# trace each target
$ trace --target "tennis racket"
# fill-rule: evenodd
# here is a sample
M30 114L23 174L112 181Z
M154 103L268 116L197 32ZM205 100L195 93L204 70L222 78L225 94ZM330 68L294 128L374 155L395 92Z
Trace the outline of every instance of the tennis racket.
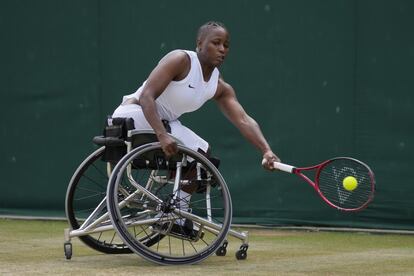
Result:
M273 163L274 167L279 170L297 175L311 185L328 205L339 210L353 212L363 210L373 200L375 188L375 179L374 174L368 166L359 160L347 157L336 157L314 166L299 168L289 165L277 162ZM261 164L268 162L264 159Z

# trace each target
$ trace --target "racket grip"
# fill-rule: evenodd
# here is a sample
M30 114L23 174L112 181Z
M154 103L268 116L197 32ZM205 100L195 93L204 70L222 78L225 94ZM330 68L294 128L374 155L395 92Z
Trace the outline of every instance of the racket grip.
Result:
M282 171L289 173L293 173L295 168L294 166L289 165L282 163L278 162L274 162L273 164L274 168L275 168Z

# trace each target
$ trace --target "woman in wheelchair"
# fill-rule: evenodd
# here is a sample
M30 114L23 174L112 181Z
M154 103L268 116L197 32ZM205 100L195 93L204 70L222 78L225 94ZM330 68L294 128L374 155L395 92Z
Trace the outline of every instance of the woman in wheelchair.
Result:
M171 129L171 134L179 140L186 146L194 150L199 151L207 155L209 151L209 144L195 133L180 123L179 118L183 113L191 112L201 107L207 100L214 99L223 113L240 131L246 138L262 152L264 159L268 160L264 167L272 171L273 161L280 161L278 157L273 153L255 120L248 115L238 101L234 90L220 75L218 68L224 61L229 51L229 33L222 23L215 22L208 22L199 28L196 43L196 51L175 50L167 54L152 71L148 78L136 92L130 95L124 96L122 103L115 111L111 117L130 117L134 119L135 129L153 129L166 155L171 156L177 153L177 142L168 135L165 126L162 121L167 121ZM189 200L196 187L183 187L181 192L186 194L182 195Z
M208 22L199 28L196 41L196 51L175 50L164 56L135 93L124 96L121 104L113 113L109 125L126 117L136 132L151 130L159 142L136 147L132 146L133 150L123 152L115 163L104 159L106 146L99 149L84 160L71 179L66 198L66 211L71 228L66 231L65 255L69 259L71 255L70 237L78 237L93 248L106 253L127 253L132 251L151 261L161 264L187 264L201 261L213 253L222 256L226 254L227 233L244 241L235 257L245 260L248 246L248 235L230 229L232 212L231 199L226 183L217 169L218 161L210 157L209 143L178 121L181 115L198 109L208 100L213 99L227 118L236 126L244 137L257 148L268 162L263 165L266 170L273 170L273 161L281 161L273 152L255 120L248 115L238 101L234 89L220 75L218 68L224 61L229 51L229 34L225 26L218 22ZM102 185L99 194L94 192L104 175L107 185ZM102 236L115 229L121 240L114 234L107 239ZM121 147L125 146L122 141L114 146ZM101 159L106 161L105 165L98 163ZM103 172L97 173L99 166Z

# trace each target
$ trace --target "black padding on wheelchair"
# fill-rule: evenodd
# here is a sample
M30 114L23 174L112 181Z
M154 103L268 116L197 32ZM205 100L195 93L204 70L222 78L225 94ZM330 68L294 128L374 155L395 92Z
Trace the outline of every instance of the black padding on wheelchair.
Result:
M138 159L133 160L133 169L140 169L163 170L169 170L175 172L177 164L177 162L183 162L183 154L177 154L173 156L167 160L164 153L163 153L162 149L158 149L141 154ZM217 185L216 179L213 176L211 180L208 180L207 172L203 169L201 169L201 180L192 180L191 183L197 185L196 193L204 193L206 190L208 184L214 187ZM196 173L196 167L197 163L194 161L190 162L186 162L182 167L182 177L185 179L188 174ZM219 159L213 157L208 159L213 163L214 166L218 168L220 161ZM144 136L144 134L139 134L138 137Z
M104 136L107 137L116 137L121 138L125 140L127 137L128 131L134 129L134 120L131 118L112 118L112 125L110 125L106 124L106 126L104 130Z
M156 137L155 133L138 133L140 134L136 134L129 138L132 145L132 148L135 148L149 143L158 142L157 135Z
M128 131L134 129L134 120L131 118L112 118L112 125L109 125L107 120L103 133L103 136L97 136L92 139L94 143L100 146L105 146L105 150L103 155L102 160L106 162L117 163L127 152L127 147L125 143L127 136Z
M177 162L183 162L183 154L177 154L173 156L168 159L165 158L165 155L161 148L156 150L149 151L144 153L134 160L133 163L135 169L141 169L164 170L175 170L176 168Z
M208 157L209 161L218 169L220 164L220 159L213 157Z
M95 136L93 139L93 143L100 146L121 146L125 144L124 140L114 137Z
M135 148L149 143L158 142L158 140L155 133L141 133L135 134L131 137L128 137L128 131L134 129L134 120L131 118L111 118L113 124L109 125L107 121L102 136L97 136L93 138L93 142L97 145L106 147L103 155L102 160L106 162L110 162L116 164L127 152L127 148L125 141L131 142L132 148ZM134 169L162 169L175 170L177 162L182 162L183 158L182 154L178 154L166 160L163 152L161 149L153 151L143 154L140 158L133 161ZM217 169L219 167L220 161L219 159L212 157L207 157ZM171 129L168 121L162 120L164 126L169 133L171 133ZM186 167L183 167L183 172L185 173L190 170L192 166L191 162L188 162ZM202 171L202 176L205 177Z
M135 148L142 145L154 142L158 142L158 139L155 133L147 133L143 132L143 133L136 134L131 137L128 138L131 140L129 140L132 144L132 148ZM162 122L167 132L171 134L171 128L168 121L166 120L162 120Z

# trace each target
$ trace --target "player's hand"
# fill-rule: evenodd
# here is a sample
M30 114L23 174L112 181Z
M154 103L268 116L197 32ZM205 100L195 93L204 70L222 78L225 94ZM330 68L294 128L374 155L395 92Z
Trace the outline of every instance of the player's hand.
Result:
M281 161L279 157L274 154L270 149L269 151L265 152L264 156L263 154L262 166L266 169L271 171L276 170L273 165L274 162L279 162Z
M161 147L167 158L169 158L177 153L178 153L178 149L176 141L170 136L167 134L160 134L162 135L158 135L159 142L161 143Z

